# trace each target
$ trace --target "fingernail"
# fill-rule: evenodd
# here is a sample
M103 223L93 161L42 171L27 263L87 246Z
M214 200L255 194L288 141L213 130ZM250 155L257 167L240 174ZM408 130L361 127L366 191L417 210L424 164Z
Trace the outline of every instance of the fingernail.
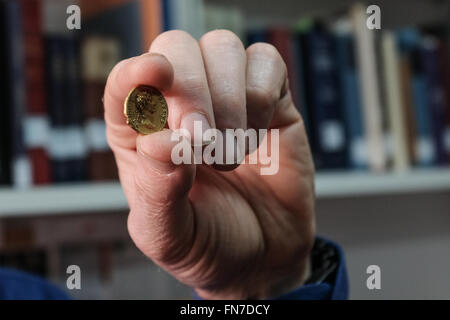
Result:
M200 113L194 112L184 116L181 122L181 129L187 130L190 135L190 141L193 146L202 146L210 143L210 141L204 141L203 135L207 130L212 129L206 117Z

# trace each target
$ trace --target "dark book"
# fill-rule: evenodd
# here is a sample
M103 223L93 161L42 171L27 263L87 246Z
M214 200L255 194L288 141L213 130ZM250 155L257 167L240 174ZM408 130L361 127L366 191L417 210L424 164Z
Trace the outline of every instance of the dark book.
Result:
M365 132L362 106L360 92L361 92L359 75L356 68L355 45L353 36L351 29L350 21L342 20L336 25L335 36L338 73L340 94L342 110L345 122L348 145L348 158L350 167L356 169L364 169L368 168L368 158L365 137Z
M422 166L429 166L435 163L436 159L435 145L433 139L431 116L428 103L427 94L427 87L425 81L425 76L420 61L419 52L422 38L418 31L414 29L408 28L399 31L397 35L399 48L402 58L402 63L408 65L410 77L404 77L403 81L409 81L411 97L406 100L411 99L412 111L414 122L414 131L412 134L414 137L415 151L412 158L415 165Z
M23 28L20 16L20 7L18 1L4 1L5 11L4 20L6 24L7 31L4 40L7 50L7 70L9 86L8 99L8 106L10 109L9 119L10 125L9 139L11 139L11 149L10 153L11 159L11 179L14 187L21 188L29 187L31 183L31 178L30 165L25 146L24 141L23 122L25 113L26 102L25 98L26 94L24 62L24 47L22 33Z
M419 152L416 148L417 147L416 138L417 127L414 106L413 83L413 78L412 61L414 52L410 52L415 48L411 48L413 39L409 39L414 35L408 35L406 29L403 34L401 31L398 38L400 72L401 86L401 90L403 105L404 120L406 132L408 157L410 159L415 159L416 154Z
M299 87L298 83L297 68L297 58L295 55L295 40L292 33L289 29L280 27L278 28L272 28L267 31L267 41L275 47L279 52L285 63L287 67L289 84L291 95L294 103L298 108L300 104L299 102L298 93Z
M11 129L10 124L11 114L10 94L11 88L9 80L9 70L8 68L9 50L7 41L2 41L0 51L0 76L1 78L0 93L4 100L4 106L2 110L3 115L0 119L0 185L11 184L11 168L10 164L11 158L11 146L10 131ZM6 20L6 5L4 1L0 1L0 34L2 39L6 39L8 31Z
M316 26L316 22L314 20L307 18L303 18L297 22L295 30L295 48L294 52L296 57L297 63L296 62L297 70L297 96L299 103L298 107L303 119L308 137L313 137L312 127L313 125L309 109L307 93L309 76L308 67L308 56L306 50L307 46L306 39L306 35Z
M138 1L128 1L126 3L109 8L89 18L84 21L82 30L83 36L93 35L107 37L112 37L116 39L120 42L121 49L121 59L123 59L142 54L142 40L141 19L139 3Z
M49 151L51 160L52 178L53 182L61 182L80 181L85 179L85 162L86 148L82 126L82 113L80 79L79 52L78 38L76 36L62 35L52 35L46 37L47 91L51 127L51 131L49 145Z
M336 48L331 34L319 27L317 27L306 34L304 39L306 74L307 83L306 98L311 121L313 124L311 132L311 143L316 166L319 169L328 169L343 168L347 167L347 160L346 135L340 103L340 95L338 81L338 73L336 63Z
M421 51L421 62L427 89L427 98L433 126L432 127L433 138L436 151L436 160L437 164L442 165L447 163L447 156L444 143L445 129L446 106L445 102L444 85L442 81L442 70L440 70L439 55L439 41L434 37L427 37L424 41Z
M442 79L442 83L444 88L444 94L446 114L445 122L444 127L444 148L447 155L448 162L450 165L450 58L449 47L445 42L441 42L439 49L439 61Z
M255 28L250 30L249 30L246 35L246 45L249 46L256 43L261 42L267 42L267 33L265 29L259 28Z

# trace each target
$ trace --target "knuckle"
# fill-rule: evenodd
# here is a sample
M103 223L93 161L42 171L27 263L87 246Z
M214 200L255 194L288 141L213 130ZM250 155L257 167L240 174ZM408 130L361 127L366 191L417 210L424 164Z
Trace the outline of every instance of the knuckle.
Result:
M219 30L214 30L204 34L200 40L201 45L208 46L214 46L225 47L233 49L243 50L244 48L242 43L238 36L232 32L228 30L222 29L217 29Z
M265 106L269 107L273 106L277 104L279 99L279 94L273 90L259 86L253 85L247 87L247 94L248 100L253 102L257 105Z
M192 73L188 74L186 72L183 76L183 86L189 89L192 95L195 92L200 92L206 90L208 90L208 86L207 81L202 74L196 73Z
M187 32L183 30L170 30L162 33L155 38L151 45L151 47L153 47L159 45L160 43L165 44L170 44L180 42L196 42L192 35L191 35Z

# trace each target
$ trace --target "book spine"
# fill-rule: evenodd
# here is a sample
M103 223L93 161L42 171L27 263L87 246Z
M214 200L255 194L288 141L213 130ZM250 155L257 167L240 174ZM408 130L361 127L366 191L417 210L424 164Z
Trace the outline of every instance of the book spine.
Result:
M289 69L288 76L289 84L291 95L295 105L298 107L299 105L298 91L299 85L298 86L297 65L297 60L294 55L295 45L294 39L289 29L282 28L274 28L267 31L267 41L275 47L279 52L283 59L286 64L288 71Z
M11 141L10 137L11 129L10 122L12 109L11 108L10 95L11 89L9 79L8 61L9 59L9 46L8 41L2 41L0 52L0 79L1 77L0 93L4 100L3 116L0 119L0 185L11 185ZM3 1L0 2L0 22L1 26L0 31L0 36L4 39L8 39L8 32L6 20L7 19L6 12L6 3Z
M27 155L24 143L23 124L26 102L25 98L26 94L25 81L23 36L20 15L20 7L18 1L5 1L6 9L6 20L8 32L6 41L8 46L9 81L11 86L10 95L10 110L11 132L10 137L12 138L11 157L12 182L14 187L21 188L28 188L31 184L31 171L29 159Z
M312 142L314 146L315 154L315 163L318 168L326 169L343 168L347 167L347 161L346 136L342 113L339 103L340 99L334 42L331 36L328 32L316 29L307 34L307 44L306 53L309 57L309 84L307 92L310 96L309 104L312 118L314 125L314 132Z
M45 39L47 72L46 74L47 92L49 113L51 126L49 140L49 154L51 162L51 173L53 182L63 182L67 180L68 173L65 163L68 146L65 140L65 122L66 84L64 48L64 36L49 36Z
M445 126L445 100L444 91L441 74L441 70L439 70L439 54L438 50L439 46L438 41L434 38L428 37L424 39L421 51L421 59L422 67L424 71L425 81L427 89L427 99L433 125L432 128L433 136L436 152L436 160L437 164L442 165L447 163L447 157L444 144Z
M415 165L426 167L432 165L436 160L436 151L432 136L432 126L427 96L427 90L424 77L424 74L419 62L419 50L421 35L414 29L407 28L399 31L397 36L397 40L401 55L403 56L404 63L408 63L410 72L410 78L403 81L410 81L411 101L412 115L414 119L414 148L413 161Z
M51 160L52 178L53 182L61 182L78 181L83 180L85 175L84 160L86 149L81 123L82 117L81 104L79 100L80 94L79 78L77 74L79 68L76 53L74 39L70 39L66 34L59 36L49 36L46 41L46 63L48 67L47 79L48 89L48 101L51 124L49 144L49 152Z
M384 75L384 80L386 91L387 113L388 113L393 143L393 170L402 171L409 169L410 162L408 148L408 141L405 124L406 117L403 105L405 103L401 93L401 87L402 81L410 81L406 76L402 80L400 74L400 64L394 35L391 32L387 31L382 34L382 44Z
M357 4L352 9L351 13L356 42L356 53L362 88L362 95L364 122L366 130L366 136L368 148L369 165L372 170L377 171L384 171L386 165L386 161L383 140L382 113L381 109L377 67L376 62L376 55L374 43L374 31L367 28L366 23L367 16L363 5Z
M359 76L356 69L356 64L354 52L354 40L350 31L343 31L336 34L336 51L339 76L339 82L341 94L341 103L345 120L346 128L349 144L348 151L348 155L350 166L355 169L364 169L368 167L368 163L367 150L365 140L362 112L362 107L360 93Z
M37 0L21 0L20 4L24 26L25 63L26 77L26 98L27 102L26 117L24 124L24 139L31 165L33 184L37 185L50 183L51 177L49 157L46 150L47 146L49 125L47 114L47 104L45 94L44 67L44 47L42 33L42 22L41 3Z
M444 144L444 148L447 155L448 162L450 165L450 52L449 47L446 43L442 42L439 48L439 57L440 67L442 78L442 83L444 87L444 94L446 111L446 115L444 129L444 138L443 136ZM450 39L450 32L448 36Z
M83 113L81 79L81 66L80 43L80 39L77 33L73 33L66 39L65 52L66 84L67 84L66 95L66 107L65 118L67 143L71 146L71 150L67 154L66 158L69 176L67 181L82 181L86 179L86 164L87 148L83 128Z
M306 72L305 70L307 65L305 58L305 44L303 40L304 36L301 31L298 31L295 37L295 55L297 58L297 87L296 92L297 90L298 103L297 108L302 116L305 127L308 137L312 136L311 135L311 126L307 100L306 94L307 86L306 88L307 83Z
M112 180L117 179L117 171L114 156L107 143L102 99L107 78L109 73L120 58L120 45L114 38L94 37L93 36L84 38L82 48L84 100L85 135L88 146L88 160L87 167L88 179L96 181L103 180Z

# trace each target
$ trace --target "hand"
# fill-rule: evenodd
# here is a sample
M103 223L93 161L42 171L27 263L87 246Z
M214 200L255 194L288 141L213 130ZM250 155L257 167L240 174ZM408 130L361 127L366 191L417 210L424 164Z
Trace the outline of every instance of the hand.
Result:
M155 262L182 282L194 288L201 297L208 299L221 299L270 298L292 290L304 282L309 264L308 259L315 235L314 211L314 168L302 118L294 106L288 86L286 66L277 50L269 44L257 43L245 50L238 37L226 30L217 30L205 34L199 42L183 31L171 31L163 33L152 43L149 53L120 62L110 74L105 91L105 115L108 141L115 154L121 182L130 207L128 222L129 233L139 249ZM172 130L184 128L192 132L193 120L199 120L213 128L223 129L230 128L279 129L279 171L274 175L260 175L260 164L242 164L231 168L189 164L175 165L171 160L171 150L177 142L171 141ZM138 135L127 125L123 110L123 103L129 91L139 84L151 85L163 92L169 106L168 129L145 136Z

